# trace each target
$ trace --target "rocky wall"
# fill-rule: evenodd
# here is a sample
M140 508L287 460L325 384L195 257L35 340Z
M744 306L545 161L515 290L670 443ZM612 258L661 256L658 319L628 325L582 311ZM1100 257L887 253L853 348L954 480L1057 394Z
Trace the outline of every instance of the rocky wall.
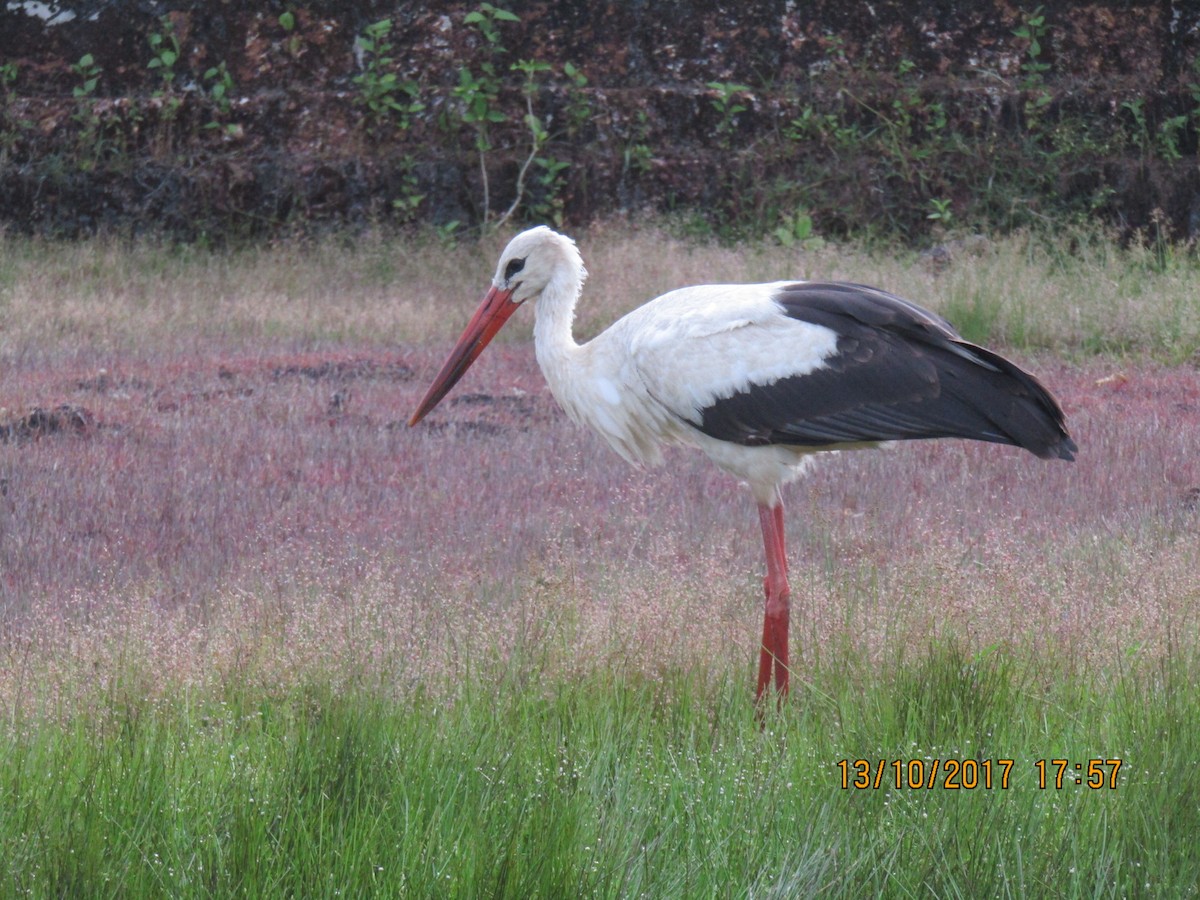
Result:
M382 221L472 224L501 217L520 194L514 217L577 223L602 215L682 212L736 232L796 228L799 211L828 233L874 230L918 240L937 226L1010 227L1057 215L1092 216L1127 232L1154 228L1182 238L1200 229L1200 185L1196 172L1196 125L1200 115L1200 9L1183 2L1045 3L1036 8L1003 2L629 2L510 2L513 18L488 16L486 3L268 2L84 0L0 5L0 225L16 231L68 236L100 230L165 233L186 240ZM493 72L483 145L463 73L479 79ZM372 109L366 93L382 84L405 111ZM372 23L391 21L381 52L362 42ZM545 136L521 178L533 142L528 110ZM512 64L532 60L529 79Z

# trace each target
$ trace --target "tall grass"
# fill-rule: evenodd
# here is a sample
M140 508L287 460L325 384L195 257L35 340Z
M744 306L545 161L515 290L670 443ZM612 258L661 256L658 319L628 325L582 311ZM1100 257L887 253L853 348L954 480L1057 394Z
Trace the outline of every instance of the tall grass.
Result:
M708 684L678 674L659 683L612 674L527 681L517 664L495 681L456 684L453 700L418 695L400 703L310 683L266 699L237 692L220 701L102 699L96 713L60 726L21 729L1 739L0 797L7 813L0 824L1 885L8 896L781 896L1187 896L1197 886L1193 835L1199 825L1196 720L1200 707L1194 669L1178 658L1152 678L1117 672L1107 679L1040 671L1000 654L968 655L953 643L926 647L920 659L878 668L844 656L809 671L806 703L756 726L748 711L742 670ZM934 760L991 760L997 764L991 788L896 787L893 762L931 767ZM1096 789L1074 783L1073 765L1061 787L1039 785L1037 761L1122 759L1115 784ZM839 761L863 760L887 770L880 787L843 787Z
M126 353L201 336L257 346L264 341L420 341L451 338L484 290L504 237L448 247L431 238L366 235L353 240L281 244L224 253L101 240L65 245L0 237L0 314L17 333L6 335L7 352L36 338L39 343L66 343L73 352L95 349ZM579 238L591 275L580 311L580 334L587 336L603 328L620 314L673 287L706 282L790 279L845 279L882 286L946 314L970 339L1063 353L1146 351L1170 363L1191 359L1200 343L1200 313L1193 288L1200 264L1190 249L1161 246L1119 248L1101 233L1072 232L1049 239L1030 233L956 243L949 263L917 254L830 243L799 250L766 244L735 247L678 239L667 232L623 222L597 226ZM527 341L531 328L529 317L520 317L507 328L503 340Z
M62 246L5 239L0 254L0 606L0 895L829 896L1167 896L1194 888L1195 776L1200 569L1196 549L1200 390L1190 360L1198 331L1191 263L1090 242L1042 245L1026 236L978 246L935 274L924 260L838 246L806 252L704 246L609 226L581 241L592 275L581 311L581 332L592 333L648 296L685 282L813 277L875 282L935 307L1027 362L1062 399L1081 454L1075 465L1044 463L1010 448L940 441L828 458L787 496L796 640L794 697L759 730L749 700L761 607L761 547L749 498L705 461L679 452L662 471L634 471L564 420L536 372L525 316L420 429L403 423L489 277L494 249L367 238L353 245L282 246L222 254L102 243ZM1009 788L842 789L838 760L1014 759ZM1038 788L1035 761L1122 759L1117 788ZM17 428L31 406L84 409L86 427L36 434Z

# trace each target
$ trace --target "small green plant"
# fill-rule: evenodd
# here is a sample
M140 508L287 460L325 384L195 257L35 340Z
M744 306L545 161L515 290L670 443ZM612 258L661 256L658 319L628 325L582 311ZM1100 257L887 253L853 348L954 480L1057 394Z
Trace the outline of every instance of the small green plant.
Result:
M157 101L157 117L155 123L153 144L156 154L166 154L172 149L175 139L175 124L184 99L176 90L177 74L176 67L181 58L180 46L170 18L164 15L160 20L161 30L151 33L147 39L151 49L151 58L147 65L148 69L158 74L159 86L152 94Z
M506 117L497 107L501 84L491 63L484 63L480 75L476 76L467 66L459 69L459 84L452 89L452 94L462 102L461 119L475 130L475 148L483 154L492 148L488 125L505 121Z
M1152 127L1150 117L1146 112L1146 101L1144 96L1121 102L1121 109L1129 114L1130 130L1129 142L1145 161L1156 155L1166 161L1175 162L1184 157L1180 144L1184 128L1188 125L1188 114L1174 115L1160 121L1157 128Z
M1025 59L1021 65L1021 71L1025 77L1021 86L1025 89L1035 89L1042 85L1046 73L1050 68L1049 64L1041 60L1042 44L1049 30L1043 10L1040 5L1033 12L1026 16L1021 25L1012 31L1013 35L1026 42Z
M484 39L484 52L487 58L480 63L478 76L466 65L459 71L459 85L452 89L452 94L462 102L462 118L476 133L476 148L482 155L491 149L489 125L505 121L506 117L497 107L502 82L496 68L496 60L507 51L500 40L499 23L520 21L515 14L484 2L478 9L468 13L463 21Z
M772 231L772 235L783 247L810 246L819 246L824 242L815 234L813 218L808 214L802 211L783 216L779 225Z
M10 62L0 65L0 98L3 102L0 106L0 111L6 112L11 102L13 94L13 87L18 77L19 72L18 63Z
M168 17L164 16L159 20L163 30L149 34L148 40L152 53L152 57L148 64L148 68L157 72L160 78L161 86L156 96L171 94L174 90L176 75L175 67L180 58L180 47L174 32L174 26Z
M928 203L930 210L926 215L926 219L936 222L941 225L947 226L953 221L953 213L951 209L952 200L943 198L930 198Z
M91 53L83 55L70 69L79 78L79 83L73 87L72 94L76 102L71 119L80 127L77 138L78 164L82 169L89 170L94 167L101 153L101 123L95 107L94 97L102 71Z
M227 121L232 109L231 96L236 86L223 60L218 66L209 68L203 75L203 80L208 86L208 96L215 111L214 118L203 127L209 130L217 130L228 136L236 136L240 130L236 124Z
M450 220L440 225L433 226L433 230L439 241L442 245L448 249L453 249L457 247L458 243L458 236L461 225L460 221L456 219Z
M72 96L77 99L89 98L95 93L102 70L91 53L86 53L75 63L70 66L71 71L81 79L80 83L73 88Z
M549 134L544 122L535 113L533 107L533 99L538 91L538 77L552 69L547 63L534 60L520 60L511 67L513 71L521 72L524 76L522 91L525 101L526 113L522 120L528 130L530 141L530 150L518 173L513 201L495 224L497 228L514 214L523 201L526 188L526 178L531 165L535 163L542 164L543 172L538 182L545 187L551 185L554 179L545 180L544 160L538 158L541 150L549 140Z
M410 156L406 156L402 162L401 167L402 172L401 176L402 190L401 196L393 199L391 205L399 220L404 223L413 221L421 204L425 198L425 194L421 193L419 187L419 180L415 171L416 161Z
M459 102L459 117L474 133L474 146L479 158L480 176L483 191L481 225L484 230L498 227L510 219L527 200L531 170L536 189L529 211L536 216L561 224L563 204L560 191L570 163L541 155L551 138L547 124L536 112L534 103L546 77L554 71L550 64L536 59L520 59L507 69L522 76L521 89L525 110L521 120L528 136L529 150L518 170L513 199L503 213L491 221L491 197L486 156L492 149L491 126L511 121L510 115L501 108L500 97L503 84L498 65L501 56L508 52L502 40L501 25L521 21L515 14L487 2L464 16L464 23L480 36L483 59L474 67L464 66L459 69L459 83L450 92ZM565 117L565 129L569 136L581 129L591 116L591 108L583 89L589 81L579 68L568 61L561 70L568 83L568 96Z
M625 169L640 173L649 172L654 156L652 148L643 142L632 142L626 145L623 155Z
M516 23L520 21L519 17L510 11L495 6L485 1L475 10L468 13L464 18L464 23L474 28L484 39L488 46L498 53L505 51L502 45L498 24L502 22Z
M1191 119L1200 125L1200 54L1193 61L1191 65L1192 75L1197 79L1189 82L1187 86L1192 103L1192 107L1189 113Z
M569 137L576 137L593 117L592 105L584 91L589 82L587 77L573 62L568 61L563 64L563 74L568 82L566 107L565 108L566 132Z
M13 88L18 76L18 64L13 62L0 65L0 168L7 162L8 154L17 143L20 128L18 123L10 122L8 116L13 94Z
M484 59L479 63L477 72L464 65L459 71L459 84L452 89L452 94L460 103L460 119L474 131L475 150L478 155L483 196L481 222L484 229L489 227L491 199L486 157L492 148L490 126L508 120L499 106L499 95L503 85L497 67L500 56L508 52L501 41L500 24L521 21L514 13L485 2L464 17L464 23L482 38ZM530 128L534 150L522 167L518 179L517 198L500 220L505 221L515 209L521 198L524 175L544 140L544 130L532 112L531 97L526 95L527 111L526 123ZM528 83L535 71L541 71L541 63L519 63L511 68L525 71Z
M1052 97L1045 85L1045 76L1051 66L1042 59L1042 44L1049 32L1042 6L1040 6L1025 17L1021 25L1012 31L1013 35L1026 42L1025 58L1020 67L1022 76L1020 87L1031 95L1025 100L1025 114L1030 125L1037 125L1041 110L1050 103Z
M406 223L413 221L421 204L426 196L417 192L415 181L410 184L408 177L405 177L405 192L399 197L393 199L391 203L392 208L399 222Z
M485 59L480 63L478 76L467 66L460 68L459 85L451 91L462 103L462 119L476 131L476 149L484 153L491 148L488 124L504 121L505 117L496 107L502 83L496 68L496 60L507 51L500 39L498 23L520 21L513 13L485 3L464 17L464 23L484 38L483 48Z
M823 144L835 152L844 151L859 145L863 138L863 132L856 123L843 121L842 117L833 112L819 113L810 103L802 109L799 116L792 119L783 132L786 139L797 142L813 141Z
M1179 161L1183 155L1181 147L1181 143L1189 118L1188 114L1182 114L1164 119L1160 124L1156 136L1156 147L1161 158L1167 161Z
M643 174L649 171L654 157L653 150L649 143L649 115L643 110L639 109L636 113L633 125L627 138L623 153L623 165L625 170Z
M571 165L567 162L550 157L539 157L535 162L539 170L536 179L538 190L530 210L534 217L551 222L557 227L561 227L564 220L564 205L563 189L565 182L565 175Z
M286 35L283 45L284 51L293 59L298 59L304 50L304 39L297 29L298 22L294 11L288 8L278 18L278 23Z
M1132 99L1123 101L1120 105L1120 109L1127 112L1130 125L1128 141L1136 149L1143 158L1148 158L1152 154L1153 140L1145 109L1145 101L1143 97L1137 97Z
M626 146L624 153L625 166L639 173L645 173L649 171L654 158L654 151L649 142L649 115L643 110L638 110L635 119L634 132Z
M218 66L209 68L204 74L203 78L209 85L209 97L220 112L227 115L231 109L231 101L230 96L235 87L232 77L227 68L226 63L222 61Z
M713 81L707 83L706 87L715 92L715 96L710 101L712 106L721 116L716 128L716 133L727 144L732 138L735 128L737 116L749 108L740 100L751 91L750 87L743 84Z
M848 62L845 47L845 39L839 34L830 34L825 39L825 55L827 66L841 68L848 66Z
M868 136L892 174L904 184L911 187L923 185L926 175L926 162L934 152L931 143L920 139L914 135L915 114L920 104L919 97L914 90L904 92L901 96L893 99L887 108L879 107L848 92L848 96L877 123Z
M412 116L426 108L420 100L420 86L413 80L401 81L395 71L388 71L395 61L390 54L394 47L389 38L392 27L391 19L383 19L367 26L357 40L357 47L360 53L362 72L351 80L360 90L354 101L366 107L370 126L378 128L391 124L405 131L410 127Z

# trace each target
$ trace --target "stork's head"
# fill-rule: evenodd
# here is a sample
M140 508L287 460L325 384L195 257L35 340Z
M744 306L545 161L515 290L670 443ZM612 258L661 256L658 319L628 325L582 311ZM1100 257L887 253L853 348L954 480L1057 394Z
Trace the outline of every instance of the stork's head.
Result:
M556 296L569 295L573 301L586 275L581 258L573 240L544 226L539 226L520 233L512 239L502 253L491 285L453 350L409 421L414 426L450 391L518 307L527 300L537 300L548 290Z
M519 234L510 241L501 255L492 284L495 290L509 293L511 302L518 304L530 299L536 300L551 283L574 279L582 280L586 273L574 240L545 226L538 226Z

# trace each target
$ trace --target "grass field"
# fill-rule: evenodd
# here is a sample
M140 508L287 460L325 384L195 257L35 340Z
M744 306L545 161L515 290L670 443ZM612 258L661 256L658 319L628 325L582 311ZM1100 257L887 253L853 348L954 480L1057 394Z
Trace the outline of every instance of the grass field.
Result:
M1093 236L973 244L936 273L923 258L856 247L727 249L610 226L581 236L590 270L579 330L588 335L653 294L687 282L821 276L880 284L944 312L972 338L997 344L1038 373L1060 397L1081 452L1076 464L1046 463L1009 448L941 441L831 457L787 493L796 649L793 697L759 727L751 705L761 600L761 544L750 497L704 460L679 452L663 470L634 471L559 414L532 360L530 316L519 316L453 395L418 429L403 424L486 284L498 247L366 238L222 253L97 242L66 246L0 239L0 896L893 897L1192 896L1200 879L1199 502L1200 266L1184 252L1121 250Z

